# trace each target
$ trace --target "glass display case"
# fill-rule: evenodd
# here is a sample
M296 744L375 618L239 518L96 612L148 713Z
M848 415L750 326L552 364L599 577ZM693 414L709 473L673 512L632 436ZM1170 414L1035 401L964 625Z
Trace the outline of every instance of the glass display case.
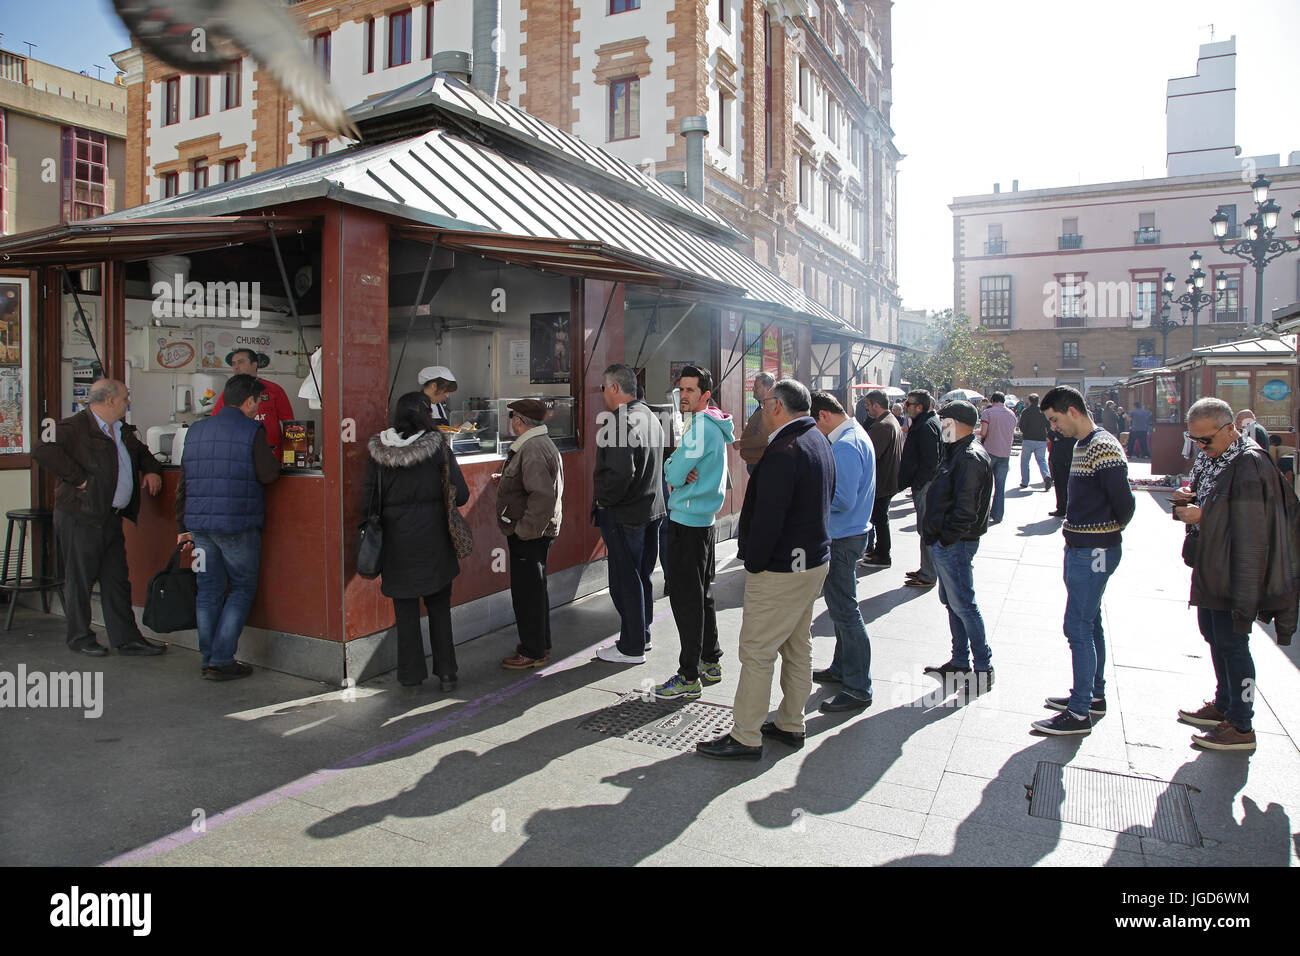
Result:
M505 453L515 437L510 429L508 404L526 398L536 399L545 402L550 408L550 412L545 422L550 437L560 449L576 448L575 411L575 399L568 395L557 396L531 395L498 399L499 420L499 445L501 453Z
M496 454L500 452L498 436L500 432L497 400L484 397L468 397L449 406L450 425L455 431L450 437L453 452L458 455L487 454Z

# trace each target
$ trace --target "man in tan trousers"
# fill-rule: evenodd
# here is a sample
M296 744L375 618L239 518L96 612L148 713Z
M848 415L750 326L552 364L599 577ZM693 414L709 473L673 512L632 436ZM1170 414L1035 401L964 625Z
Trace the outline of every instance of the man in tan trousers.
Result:
M804 743L804 707L812 691L812 650L810 629L813 607L828 573L831 547L828 524L835 483L835 468L830 445L810 415L810 394L802 384L789 378L776 383L763 402L763 413L770 432L767 447L750 478L740 516L738 553L747 571L739 654L741 672L734 703L734 728L728 735L696 745L699 755L723 759L759 759L764 736L799 749ZM781 683L783 698L774 720L765 722L769 709L772 677L778 655L782 658Z

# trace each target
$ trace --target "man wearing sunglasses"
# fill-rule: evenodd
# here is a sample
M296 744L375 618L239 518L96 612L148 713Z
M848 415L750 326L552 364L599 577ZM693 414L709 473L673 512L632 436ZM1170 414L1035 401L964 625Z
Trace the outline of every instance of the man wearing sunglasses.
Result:
M1209 729L1191 740L1203 749L1253 751L1257 741L1252 728L1255 670L1248 642L1254 618L1274 619L1279 644L1289 643L1296 626L1298 557L1295 492L1281 478L1270 457L1252 438L1238 433L1229 404L1210 396L1196 402L1187 413L1187 439L1200 448L1191 473L1191 491L1174 493L1174 517L1188 526L1183 555L1193 568L1189 603L1198 608L1198 627L1210 647L1217 683L1215 698L1197 709L1179 710L1181 721Z

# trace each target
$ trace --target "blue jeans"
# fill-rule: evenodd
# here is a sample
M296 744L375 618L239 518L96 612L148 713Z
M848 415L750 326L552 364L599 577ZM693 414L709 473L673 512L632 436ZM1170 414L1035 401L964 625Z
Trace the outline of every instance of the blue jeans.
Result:
M1004 486L1009 467L1010 458L990 455L993 475L993 494L990 515L990 521L1001 521L1004 514Z
M1048 444L1046 440L1022 440L1020 460L1020 486L1027 486L1030 482L1030 458L1036 458L1040 475L1045 483L1050 480L1050 472L1047 462L1047 450Z
M1231 611L1198 608L1198 622L1201 633L1209 644L1217 683L1214 703L1234 727L1244 733L1252 729L1255 669L1249 649L1249 633L1235 633Z
M233 663L240 635L256 595L260 563L261 529L231 534L193 532L195 549L202 549L203 570L197 574L196 614L199 644L203 667L223 667Z
M1121 546L1106 549L1076 548L1066 546L1063 575L1067 596L1063 628L1071 650L1073 674L1073 681L1068 708L1076 716L1087 717L1092 699L1105 697L1104 669L1106 653L1101 610L1102 597L1108 581L1121 559Z
M856 595L856 567L865 552L867 534L833 539L828 574L822 589L828 613L834 625L836 641L833 659L829 669L833 675L841 679L843 691L858 699L869 700L873 696L870 675L871 647Z
M608 554L608 574L610 597L621 619L620 637L617 643L619 651L630 656L641 656L650 637L650 626L653 616L653 600L651 579L658 556L659 533L664 517L639 525L626 525L616 522L612 509L598 509L598 523Z
M973 559L979 547L979 541L959 541L948 547L936 541L931 547L931 553L938 574L940 602L947 608L952 639L952 662L959 667L970 667L973 653L975 671L991 670L991 651L986 640L984 623L975 598L973 579Z

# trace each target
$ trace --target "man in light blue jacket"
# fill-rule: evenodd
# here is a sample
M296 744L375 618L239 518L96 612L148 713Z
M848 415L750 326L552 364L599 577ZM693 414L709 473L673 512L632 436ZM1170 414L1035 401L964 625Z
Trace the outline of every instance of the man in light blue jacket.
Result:
M727 448L733 440L732 418L709 404L714 384L710 370L686 365L679 376L680 410L692 416L678 447L664 465L664 478L669 487L669 516L664 563L670 604L679 633L681 648L678 673L654 690L659 699L698 699L704 685L721 681L720 648L711 586L715 575L715 518L725 499L727 483Z
M871 705L870 644L856 596L856 567L865 550L875 498L875 450L869 435L832 394L825 392L814 392L809 413L816 419L818 429L829 439L836 468L835 489L830 512L831 559L823 593L836 633L835 653L830 668L813 672L816 682L841 684L841 692L820 704L820 710L827 713L862 710Z

